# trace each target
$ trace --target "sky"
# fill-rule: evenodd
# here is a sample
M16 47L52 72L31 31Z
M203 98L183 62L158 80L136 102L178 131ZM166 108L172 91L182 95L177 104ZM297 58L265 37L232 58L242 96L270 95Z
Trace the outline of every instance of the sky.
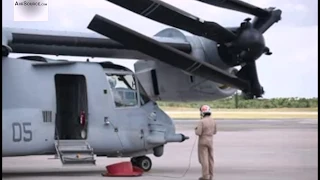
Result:
M318 97L318 9L318 0L250 0L245 2L247 2L262 8L275 7L282 10L282 20L272 26L264 35L266 43L273 53L271 56L262 56L257 62L258 73L260 82L266 92L264 98L285 97ZM148 36L152 36L161 30L169 26L147 19L115 5L104 0L79 0L75 1L65 0L48 0L48 4L49 12L48 21L40 22L18 22L13 20L13 8L14 0L2 0L3 26L7 27L67 31L86 32L93 33L87 26L95 14L98 14ZM238 26L246 17L252 17L251 15L211 6L205 4L194 0L162 0L205 20L216 22L224 26ZM108 60L125 66L133 70L135 60L109 59ZM64 57L64 59L75 60L85 60L85 57ZM94 58L95 61L106 61L106 58ZM12 57L22 56L14 54ZM43 55L46 57L52 57L54 56Z

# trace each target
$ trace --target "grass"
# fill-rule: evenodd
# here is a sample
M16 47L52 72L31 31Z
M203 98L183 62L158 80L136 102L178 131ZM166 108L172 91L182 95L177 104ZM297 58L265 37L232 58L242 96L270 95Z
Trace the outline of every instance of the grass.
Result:
M318 119L318 108L281 108L277 109L213 109L213 118L230 119L298 119L296 118L303 119ZM161 107L171 118L178 119L199 119L199 113L198 109L194 108L167 107Z

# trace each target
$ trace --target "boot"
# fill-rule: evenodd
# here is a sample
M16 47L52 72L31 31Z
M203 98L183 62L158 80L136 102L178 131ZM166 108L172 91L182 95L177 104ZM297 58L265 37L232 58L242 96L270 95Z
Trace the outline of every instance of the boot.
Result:
M199 180L212 180L210 178L206 178L200 177Z

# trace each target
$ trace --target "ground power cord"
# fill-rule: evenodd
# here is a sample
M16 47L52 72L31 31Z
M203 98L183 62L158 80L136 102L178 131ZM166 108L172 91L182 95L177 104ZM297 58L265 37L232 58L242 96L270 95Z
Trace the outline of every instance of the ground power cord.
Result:
M194 151L195 145L197 141L197 138L195 137L191 151L189 156L188 165L184 173L180 176L172 176L160 175L146 174L145 176L159 177L168 178L172 178L177 179L184 178L190 169L191 165L192 157Z

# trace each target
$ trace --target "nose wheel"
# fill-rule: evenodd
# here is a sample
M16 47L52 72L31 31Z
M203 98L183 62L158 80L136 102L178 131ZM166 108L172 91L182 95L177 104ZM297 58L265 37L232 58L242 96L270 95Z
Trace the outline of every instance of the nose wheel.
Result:
M146 172L147 172L151 169L152 165L152 162L150 158L146 156L140 156L142 157L137 157L131 158L131 161L132 165L140 168Z

